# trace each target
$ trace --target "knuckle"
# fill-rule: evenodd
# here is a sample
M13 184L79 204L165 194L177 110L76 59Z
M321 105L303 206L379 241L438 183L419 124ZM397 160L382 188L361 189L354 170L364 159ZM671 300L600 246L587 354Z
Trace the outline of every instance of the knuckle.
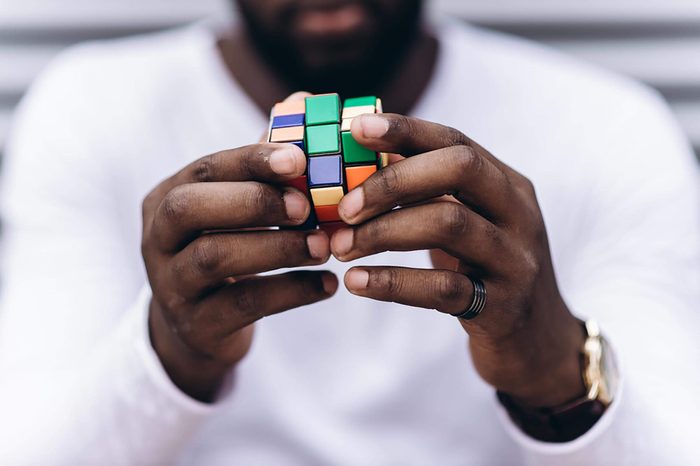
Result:
M258 171L258 166L260 161L268 158L268 155L270 151L266 146L260 145L250 145L241 149L237 156L241 173L244 179L254 179Z
M244 315L253 316L260 314L260 297L254 292L247 288L241 288L234 294L233 299L235 309Z
M258 209L262 209L266 212L270 211L276 207L278 203L274 202L275 200L270 194L268 189L263 184L254 182L248 185L247 189L245 189L242 198L243 205L247 208L256 210Z
M404 115L395 115L389 120L390 126L390 133L413 134L414 126L411 119Z
M525 204L530 206L537 203L536 198L536 190L532 181L528 178L519 174L511 175L506 177L508 183L513 189L518 197L525 200Z
M387 196L393 196L401 192L403 183L402 178L395 167L390 165L390 166L378 172L378 174L373 179L381 194Z
M212 154L201 158L195 163L193 177L198 182L209 182L215 179L215 174L217 170L219 154Z
M453 158L455 168L458 173L474 172L477 173L481 171L483 167L483 161L473 148L466 145L458 145L453 148L457 156Z
M530 290L532 286L538 278L542 270L542 266L535 253L525 248L520 248L511 255L513 259L508 274L517 278L521 285L520 288L523 290Z
M382 247L385 239L391 237L391 220L387 217L380 217L364 224L355 230L356 238L353 245L353 248L360 247L363 249L370 250Z
M535 187L532 181L528 178L523 176L522 178L522 182L525 190L527 190L525 191L534 197L535 195L536 197L536 192Z
M530 278L534 280L535 277L539 276L541 269L541 265L536 256L530 251L524 251L522 254L521 262L523 269L523 275Z
M169 222L178 221L186 212L190 210L192 203L192 196L188 195L189 189L182 186L177 186L167 193L161 203L161 212L165 220Z
M444 231L451 237L458 236L462 236L467 232L470 227L470 223L467 209L462 206L462 205L450 202L445 202L441 209L441 218L444 225L443 231Z
M254 144L245 146L238 149L232 153L235 163L237 171L241 179L250 180L254 180L259 178L267 172L269 163L270 154L274 151L274 147L270 144L264 143L262 144Z
M379 289L383 290L390 296L396 296L400 295L403 287L403 282L401 278L401 275L398 270L392 268L388 268L370 274L370 283L374 282L374 286Z
M503 244L503 239L498 228L490 222L486 222L483 228L483 235L495 244L499 246Z
M183 316L185 314L179 311L186 307L186 299L177 292L170 290L171 291L160 292L157 298L170 324L175 328L179 328L182 326Z
M440 310L454 308L456 303L457 304L464 299L466 292L464 281L458 278L456 274L448 273L441 273L436 280L435 287Z
M460 131L454 128L450 127L446 127L445 142L447 146L460 146L460 145L464 146L468 145L468 138Z
M203 236L194 242L190 256L190 260L193 267L200 273L206 276L210 276L220 269L221 261L221 257L219 249L219 243L215 238L208 236Z

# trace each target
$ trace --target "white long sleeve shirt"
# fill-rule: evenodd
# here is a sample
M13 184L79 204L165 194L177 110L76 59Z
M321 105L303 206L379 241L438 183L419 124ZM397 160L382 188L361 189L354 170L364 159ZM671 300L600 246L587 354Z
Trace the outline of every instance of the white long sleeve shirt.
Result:
M149 342L146 319L150 293L140 254L141 200L159 181L205 154L256 142L267 120L229 76L215 48L215 34L202 25L156 35L80 46L61 55L38 80L20 107L3 166L2 291L0 309L0 464L384 465L627 464L690 464L700 458L700 200L697 163L662 99L648 89L516 39L448 22L440 28L441 51L436 74L413 114L458 128L534 181L545 220L561 291L578 317L595 317L615 348L625 382L613 405L592 430L573 442L555 445L529 440L504 415L491 389L476 374L467 351L467 336L455 319L436 312L361 299L341 288L333 299L259 321L253 347L216 403L208 405L190 399L170 382ZM360 263L430 267L427 252L381 254ZM333 261L325 266L341 275L350 266Z

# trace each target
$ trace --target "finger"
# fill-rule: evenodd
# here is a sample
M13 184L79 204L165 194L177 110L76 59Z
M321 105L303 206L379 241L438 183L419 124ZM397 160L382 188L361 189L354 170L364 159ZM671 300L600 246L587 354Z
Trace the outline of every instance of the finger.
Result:
M291 144L271 144L259 144L218 152L201 158L193 162L174 175L160 183L144 200L144 219L154 212L156 207L171 190L180 185L194 183L228 182L243 181L257 181L273 183L280 183L301 176L306 169L306 159L302 150Z
M353 294L382 301L392 302L429 309L435 309L441 312L454 315L462 312L470 305L473 298L474 291L472 283L465 275L445 270L431 270L396 267L357 267L349 269L344 278L346 288Z
M455 203L441 202L396 210L368 221L354 228L347 228L337 232L332 238L331 249L336 258L344 262L386 251L404 251L434 249L440 249L474 267L494 273L500 266L497 259L504 256L505 242L504 233L498 228L463 205Z
M379 152L394 152L407 157L448 147L461 145L469 147L481 156L486 158L499 168L510 170L507 166L474 141L458 130L450 127L419 119L396 114L367 114L355 118L351 128L354 139L362 145Z
M338 279L333 273L326 271L294 271L278 275L254 277L231 284L201 301L195 310L193 328L200 328L205 338L222 338L264 317L327 299L337 292Z
M260 273L281 268L321 264L328 260L330 252L328 235L321 231L304 232L300 231L266 231L264 232L224 233L203 235L195 240L173 258L171 272L180 294L187 298L197 298L214 288L219 287L226 278Z
M346 195L339 204L339 214L348 224L357 224L399 206L423 201L447 194L453 195L456 199L470 207L484 217L497 223L502 223L509 219L514 207L513 197L515 193L507 176L489 161L467 146L454 146L415 156L393 164L373 174L361 185Z
M306 197L296 189L291 188L279 189L267 184L255 182L215 182L213 183L193 183L177 186L166 195L156 210L149 236L154 238L159 249L164 252L172 252L180 249L204 231L233 229L281 225L290 226L302 224L310 213L310 205Z

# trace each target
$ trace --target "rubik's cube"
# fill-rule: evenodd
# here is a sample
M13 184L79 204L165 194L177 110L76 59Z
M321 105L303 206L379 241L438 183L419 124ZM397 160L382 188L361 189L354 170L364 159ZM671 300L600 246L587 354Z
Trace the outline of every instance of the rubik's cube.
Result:
M348 99L341 105L341 100L338 94L313 95L301 101L277 103L272 111L269 134L269 142L278 143L292 143L301 148L307 156L307 169L303 176L288 183L306 194L312 204L312 212L308 221L300 227L306 229L314 228L319 224L327 225L340 221L337 208L340 201L345 194L359 185L386 164L386 156L378 154L362 146L355 141L350 131L352 120L362 114L383 113L381 100L373 96Z

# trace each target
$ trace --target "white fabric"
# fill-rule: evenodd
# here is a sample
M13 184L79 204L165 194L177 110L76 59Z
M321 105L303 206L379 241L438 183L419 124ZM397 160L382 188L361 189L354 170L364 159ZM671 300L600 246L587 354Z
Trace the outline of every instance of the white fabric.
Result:
M700 417L699 275L700 215L697 165L662 99L645 88L520 41L460 25L441 26L442 51L436 75L414 115L457 127L534 181L546 222L561 290L577 315L597 318L618 352L624 371L626 389L603 419L583 437L562 446L527 439L502 415L491 388L479 379L468 357L465 334L456 321L439 313L359 299L342 290L328 301L266 319L258 324L253 349L235 373L235 382L213 406L190 400L169 381L150 345L146 323L149 294L139 250L141 198L162 179L203 154L255 142L267 121L229 77L214 48L214 35L202 26L152 36L80 46L60 56L37 82L21 106L3 167L3 285L0 318L0 464L251 464L261 465L654 464L687 464L700 455L696 434ZM360 261L429 267L427 253L391 253ZM332 261L326 266L341 275L348 266Z

